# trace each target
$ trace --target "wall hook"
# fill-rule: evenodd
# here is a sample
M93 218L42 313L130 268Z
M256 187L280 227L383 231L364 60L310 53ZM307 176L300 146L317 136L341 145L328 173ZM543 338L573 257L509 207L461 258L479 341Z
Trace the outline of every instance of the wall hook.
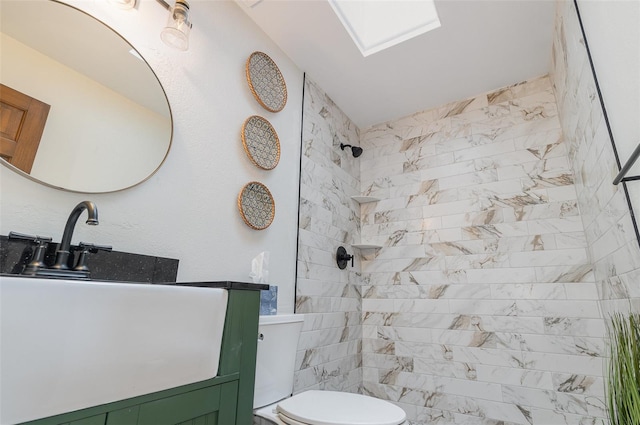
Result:
M354 264L354 257L353 255L349 255L344 247L340 246L337 250L336 255L336 260L337 264L340 269L345 269L349 260L351 260L351 265L353 268Z

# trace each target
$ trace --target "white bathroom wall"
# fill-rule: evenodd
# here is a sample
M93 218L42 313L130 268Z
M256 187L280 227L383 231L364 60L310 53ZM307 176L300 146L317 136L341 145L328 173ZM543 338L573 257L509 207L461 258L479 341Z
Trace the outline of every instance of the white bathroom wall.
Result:
M153 177L140 185L122 192L93 195L65 192L40 185L15 173L4 166L0 167L0 234L13 231L50 236L59 242L67 215L80 200L89 199L97 204L100 214L100 226L88 227L79 220L73 240L112 245L115 250L176 258L180 260L178 280L248 280L252 258L264 251L270 251L270 283L279 286L279 309L283 312L293 312L295 278L302 73L250 20L233 1L192 1L193 25L189 51L181 52L170 49L161 42L159 34L166 21L166 11L154 0L142 0L136 10L123 11L105 1L75 0L68 2L99 18L118 31L146 58L164 86L171 105L174 121L174 136L171 151L165 163ZM277 63L287 83L288 103L282 112L271 113L261 108L251 95L245 77L245 61L256 50L266 52ZM281 145L280 163L273 171L258 170L245 155L240 138L240 130L245 118L255 114L268 118L278 133ZM237 211L236 198L243 185L253 180L267 184L275 199L276 211L274 223L267 230L255 231L245 225Z

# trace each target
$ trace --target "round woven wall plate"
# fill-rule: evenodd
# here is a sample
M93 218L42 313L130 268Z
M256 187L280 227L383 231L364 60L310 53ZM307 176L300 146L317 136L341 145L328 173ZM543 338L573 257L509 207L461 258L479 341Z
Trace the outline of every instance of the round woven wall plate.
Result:
M246 76L251 92L260 105L271 112L278 112L282 110L286 104L287 100L287 91L285 81L279 69L275 63L269 56L262 52L254 52L249 57L246 64Z
M275 202L270 192L266 186L259 182L254 181L245 185L239 194L237 202L240 213L245 223L250 227L256 230L262 230L267 228L273 221L275 214Z
M250 160L258 167L266 170L270 170L276 167L280 158L280 145L278 136L275 130L268 120L262 117L255 115L248 118L243 124L241 134L243 146L246 153Z

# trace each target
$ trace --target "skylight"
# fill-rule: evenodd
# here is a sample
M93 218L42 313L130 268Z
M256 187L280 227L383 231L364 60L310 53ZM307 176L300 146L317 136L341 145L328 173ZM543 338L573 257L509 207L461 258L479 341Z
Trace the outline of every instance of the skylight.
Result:
M439 27L440 23L433 0L327 0L361 52L365 57Z

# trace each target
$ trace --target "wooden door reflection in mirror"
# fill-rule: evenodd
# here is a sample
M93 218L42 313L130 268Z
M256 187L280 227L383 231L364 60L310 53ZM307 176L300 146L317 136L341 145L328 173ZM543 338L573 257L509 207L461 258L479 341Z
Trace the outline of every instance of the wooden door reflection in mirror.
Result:
M45 103L4 85L0 83L0 156L15 167L27 173L31 170L44 129L50 106Z

